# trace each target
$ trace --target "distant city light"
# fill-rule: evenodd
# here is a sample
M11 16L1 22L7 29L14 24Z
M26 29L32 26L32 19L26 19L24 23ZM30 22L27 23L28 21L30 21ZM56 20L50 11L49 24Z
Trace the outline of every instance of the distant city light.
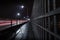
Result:
M29 17L28 15L27 17Z
M24 18L25 18L25 17L24 16Z
M17 13L17 16L20 16L20 13Z
M29 18L26 20L31 20Z
M22 8L24 8L23 4L21 7Z

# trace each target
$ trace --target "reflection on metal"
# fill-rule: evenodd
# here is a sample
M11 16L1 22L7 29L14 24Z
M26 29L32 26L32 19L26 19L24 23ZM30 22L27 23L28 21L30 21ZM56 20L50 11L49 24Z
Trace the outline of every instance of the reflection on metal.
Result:
M43 27L36 23L31 22L33 23L33 24L39 27L47 32L52 35L59 39L60 39L60 36L54 33Z
M20 31L20 28L16 33L17 35Z
M18 29L16 33L17 35L15 39L18 40L22 38L22 37L25 38L26 37L28 28L27 29L27 24L24 25L20 28Z
M46 40L60 40L60 35L59 37L60 33L59 35L60 31L59 33L60 29L58 28L60 25L60 18L59 20L60 16L57 15L60 15L60 10L59 6L60 8L59 3L56 3L59 1L60 2L59 0L38 0L34 0L33 11L32 12L31 21L33 25L32 26L34 25L34 28L35 26L38 30L39 33L41 32L43 35L41 36L41 34L40 34L39 35L41 39L40 40L44 39L43 40L45 39ZM44 24L41 23L45 22L44 23ZM44 38L42 37L42 36L44 36ZM44 21L42 20L45 19ZM43 12L43 16L42 14ZM40 30L39 28L40 26ZM44 6L44 7L43 8L43 6ZM56 8L57 7L59 8ZM36 14L37 14L37 15L36 16ZM40 21L41 20L43 21ZM37 26L38 26L39 27L37 27ZM56 29L57 29L57 30L56 31ZM43 32L43 31L44 31L45 32Z
M48 13L44 15L40 16L37 17L32 19L33 20L37 20L37 19L46 17L51 16L55 14L56 14L60 13L60 8L57 9Z

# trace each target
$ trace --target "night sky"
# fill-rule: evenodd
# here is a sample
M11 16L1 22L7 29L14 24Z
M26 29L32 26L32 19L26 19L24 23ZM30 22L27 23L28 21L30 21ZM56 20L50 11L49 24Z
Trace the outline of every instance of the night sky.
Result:
M10 17L15 18L17 13L20 12L22 17L25 16L27 16L27 7L28 9L28 15L31 16L32 7L33 3L33 0L7 0L9 1L5 0L1 0L3 1L0 1L0 18L12 18ZM18 9L18 6L20 6L23 5L25 6L23 10L21 12L21 9ZM20 11L19 12L19 10L20 10Z

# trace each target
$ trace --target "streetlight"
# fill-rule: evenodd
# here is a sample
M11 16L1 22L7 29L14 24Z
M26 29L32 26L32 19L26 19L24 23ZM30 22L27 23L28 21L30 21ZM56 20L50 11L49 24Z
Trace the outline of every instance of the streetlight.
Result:
M17 16L20 16L20 13L17 13Z
M20 9L19 8L23 9L25 7L22 5L18 7L19 10L17 11L21 12L19 11ZM19 18L21 14L19 13L18 13L15 15L19 17L17 18ZM18 23L18 22L19 21L15 22Z
M18 19L21 14L19 13L17 13ZM20 24L19 23L18 21L20 20L16 20L16 24Z
M24 7L22 4L21 8L23 9Z

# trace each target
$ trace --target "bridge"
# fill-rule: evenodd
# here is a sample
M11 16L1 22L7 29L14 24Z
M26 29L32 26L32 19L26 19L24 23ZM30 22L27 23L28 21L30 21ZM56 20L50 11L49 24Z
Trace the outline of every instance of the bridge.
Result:
M5 7L4 5L1 5L4 6L4 8L2 7L2 10L4 10L4 11L1 12L4 14L4 12L6 13L7 15L0 15L0 40L60 40L60 5L59 4L60 4L60 0L17 0L17 1L14 1L14 2L9 0L8 2L10 3L8 3L6 2L6 4L7 6ZM6 9L6 11L8 11L8 12L5 12L5 9ZM7 9L5 8L8 7ZM10 5L8 6L8 4ZM22 3L23 5L21 5ZM8 9L11 8L11 9ZM9 13L9 12L11 12ZM10 1L10 2L9 1ZM11 9L12 9L12 10ZM14 10L14 11L13 11ZM3 16L3 17L2 17Z

